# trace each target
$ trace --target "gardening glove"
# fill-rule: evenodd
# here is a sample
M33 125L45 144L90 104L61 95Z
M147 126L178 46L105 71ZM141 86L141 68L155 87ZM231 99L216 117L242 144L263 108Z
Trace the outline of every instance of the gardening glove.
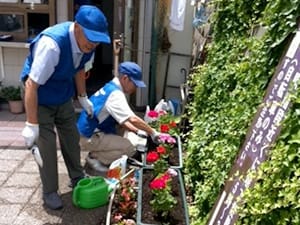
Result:
M78 96L78 99L81 105L85 110L90 118L94 117L93 116L94 107L92 102L89 100L87 96Z
M155 130L154 130L152 134L150 135L152 140L155 144L159 144L160 143L159 139L160 135L160 133Z
M33 146L33 144L37 141L39 134L39 125L37 124L33 124L26 121L25 123L25 127L22 131L22 136L24 137L26 146L29 148Z
M148 135L147 134L145 131L138 129L140 130L137 130L136 134L140 137L145 138L147 138Z

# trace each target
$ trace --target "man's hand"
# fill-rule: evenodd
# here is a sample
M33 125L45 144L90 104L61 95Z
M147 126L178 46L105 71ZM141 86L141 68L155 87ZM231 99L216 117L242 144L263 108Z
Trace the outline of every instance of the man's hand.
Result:
M93 103L89 100L87 96L78 96L78 99L81 105L85 110L89 116L89 117L93 117L93 113L94 109Z
M24 137L25 143L28 148L32 147L35 142L37 141L39 134L39 125L37 124L33 124L26 121L24 129L22 131L22 136Z
M152 134L151 133L151 137L152 141L156 144L159 144L160 143L159 139L160 135L160 133L155 130L154 130Z

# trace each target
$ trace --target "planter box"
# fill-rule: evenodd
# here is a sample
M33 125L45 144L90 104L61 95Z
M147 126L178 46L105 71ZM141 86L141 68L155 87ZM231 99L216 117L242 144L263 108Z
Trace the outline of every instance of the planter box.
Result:
M182 150L182 145L181 140L179 136L177 136L176 139L177 140L175 145L171 153L170 154L169 160L169 164L171 168L180 169L183 167ZM151 139L149 139L147 148L148 148L147 152L149 152L157 147L157 145L153 143ZM144 167L148 168L152 168L153 166L152 164L148 164L146 161L146 154L144 158L143 156L143 163Z
M122 223L120 221L116 221L116 217L120 220L129 220L136 221L136 216L137 194L137 188L138 182L134 173L137 171L134 169L132 169L126 173L120 183L115 186L111 194L107 210L106 219L105 224L104 221L99 224L104 225L109 225Z
M151 168L142 168L140 171L139 180L138 187L139 185L138 194L137 219L137 225L159 225L162 223L155 218L155 214L152 210L150 203L150 199L152 198L152 194L149 185L153 178L152 172L153 172ZM180 169L175 169L178 174L177 176L172 178L172 195L177 199L177 204L172 211L170 217L172 221L168 221L173 225L188 225L189 223L188 211L187 207L185 189L182 175Z

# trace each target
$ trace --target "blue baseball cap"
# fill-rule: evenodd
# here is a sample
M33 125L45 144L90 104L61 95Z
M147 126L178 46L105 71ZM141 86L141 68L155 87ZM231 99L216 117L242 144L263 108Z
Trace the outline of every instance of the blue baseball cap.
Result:
M99 10L96 6L88 5L82 5L76 14L75 18L76 22L82 26L84 34L89 41L97 43L101 42L104 43L111 43L111 41L108 32L108 24L106 18L100 9Z
M142 80L142 74L141 69L139 65L133 62L124 62L119 65L119 73L120 75L124 74L128 76L133 83L134 83L136 87L146 87L145 83Z

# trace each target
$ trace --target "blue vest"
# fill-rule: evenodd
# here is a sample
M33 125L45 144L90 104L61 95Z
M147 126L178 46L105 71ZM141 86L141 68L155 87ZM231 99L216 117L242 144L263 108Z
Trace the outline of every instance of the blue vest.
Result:
M74 77L79 70L83 68L86 62L89 61L93 53L84 54L81 60L79 67L77 68L74 67L73 60L71 44L69 34L69 28L72 22L65 22L53 26L48 28L43 31L31 42L30 47L30 53L27 57L25 61L23 69L21 73L21 80L24 81L26 80L31 69L32 64L33 60L33 47L41 37L42 35L46 35L50 37L55 40L58 45L60 49L60 56L58 64L55 68L55 70L51 76L44 85L40 85L38 89L38 105L59 105L67 102L70 98L74 96L75 88Z
M116 90L120 90L120 89L113 81L109 81L101 90L98 91L89 98L89 100L93 103L94 107L93 118L90 118L85 110L82 111L77 122L77 126L79 131L81 135L86 137L89 138L92 136L96 128L97 128L103 132L109 134L115 134L116 132L115 125L116 127L117 122L111 115L107 118L101 123L100 124L97 118L98 115L101 111L104 106L107 99L112 92Z

